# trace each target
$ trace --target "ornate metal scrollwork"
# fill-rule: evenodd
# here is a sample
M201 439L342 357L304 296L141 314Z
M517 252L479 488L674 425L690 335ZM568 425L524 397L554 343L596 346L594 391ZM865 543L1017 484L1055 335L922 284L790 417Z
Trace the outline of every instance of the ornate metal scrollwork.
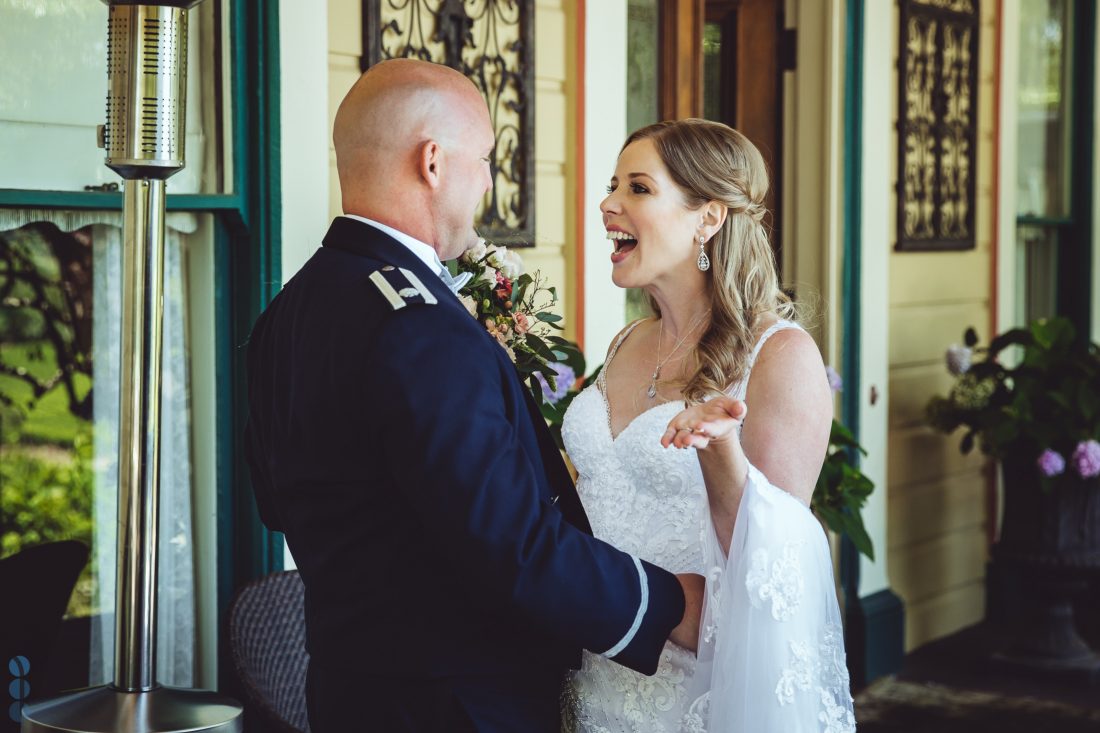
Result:
M364 56L362 62L363 70L383 59L409 57L445 64L470 77L486 99L496 137L496 148L490 153L494 185L477 213L478 231L490 241L517 246L534 244L534 121L533 0L363 0Z
M979 0L901 0L899 72L897 250L931 250L972 249L975 245L974 223L977 133L977 78L979 22Z

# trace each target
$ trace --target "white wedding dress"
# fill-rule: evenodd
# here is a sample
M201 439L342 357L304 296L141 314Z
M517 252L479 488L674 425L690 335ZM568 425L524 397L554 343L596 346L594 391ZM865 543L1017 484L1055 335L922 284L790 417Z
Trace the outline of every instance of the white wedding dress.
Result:
M566 449L579 474L577 487L596 537L672 572L703 574L707 580L707 594L698 655L667 642L654 677L645 676L598 655L585 652L582 667L567 680L563 698L563 726L568 733L785 733L854 731L855 725L828 542L820 524L804 504L770 482L753 466L738 514L728 559L720 550L710 518L703 476L694 450L663 449L658 442L668 423L684 406L682 402L660 403L639 415L613 438L602 377L574 399L564 419L563 436ZM753 361L767 338L780 329L799 327L782 320L763 334L752 353ZM609 364L635 323L621 334L607 358ZM748 375L728 393L743 400Z

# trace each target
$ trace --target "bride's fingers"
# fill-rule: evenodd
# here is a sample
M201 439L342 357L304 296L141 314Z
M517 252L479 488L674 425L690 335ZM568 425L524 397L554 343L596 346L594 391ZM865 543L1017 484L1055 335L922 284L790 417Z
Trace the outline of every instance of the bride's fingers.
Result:
M703 404L694 406L683 411L672 419L661 438L660 443L664 448L673 447L683 448L693 446L699 448L706 448L712 440L726 437L744 418L748 408L743 401L725 397L720 397Z
M662 446L666 448L671 447L683 448L688 446L692 437L698 433L697 429L681 424L677 425L675 420L662 436L660 442Z
M738 421L743 421L747 415L748 408L746 403L741 400L733 400L732 403L724 407L725 410L729 416Z
M709 445L710 439L709 437L695 433L696 434L690 434L683 438L683 448L689 448L704 449Z

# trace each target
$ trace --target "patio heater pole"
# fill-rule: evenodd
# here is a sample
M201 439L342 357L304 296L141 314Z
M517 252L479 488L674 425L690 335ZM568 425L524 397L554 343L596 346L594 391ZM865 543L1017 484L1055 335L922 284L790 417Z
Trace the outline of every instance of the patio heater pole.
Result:
M107 123L101 130L101 146L107 149L106 164L125 179L123 206L123 275L120 407L115 672L113 685L84 690L23 708L22 733L51 731L160 733L210 731L241 732L243 711L234 701L207 691L161 687L156 682L156 602L159 501L159 451L163 307L165 180L184 167L187 13L199 0L105 0L109 6Z

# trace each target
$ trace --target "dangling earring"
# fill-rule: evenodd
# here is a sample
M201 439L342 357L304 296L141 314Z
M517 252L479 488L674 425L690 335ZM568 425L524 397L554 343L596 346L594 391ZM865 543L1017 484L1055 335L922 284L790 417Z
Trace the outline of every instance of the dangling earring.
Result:
M699 244L700 250L697 262L697 266L700 271L706 271L710 269L710 260L704 249L705 238L703 234L699 234Z

